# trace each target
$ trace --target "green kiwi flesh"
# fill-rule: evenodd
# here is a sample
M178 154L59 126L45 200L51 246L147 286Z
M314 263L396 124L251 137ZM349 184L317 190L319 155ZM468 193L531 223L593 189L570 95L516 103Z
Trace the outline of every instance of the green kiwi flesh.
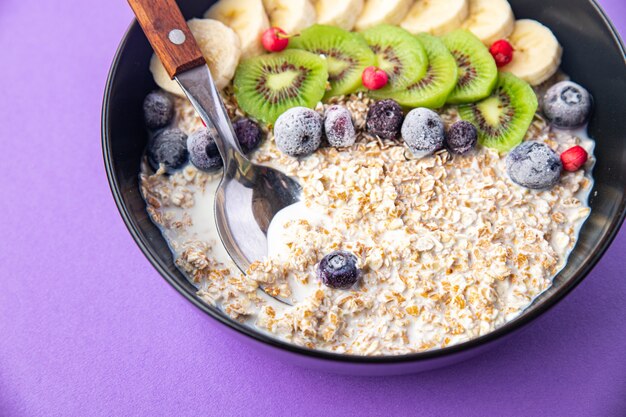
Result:
M288 48L305 50L324 57L327 62L329 76L330 90L326 92L325 98L353 93L362 86L361 78L363 70L369 66L375 65L376 57L362 38L352 33L337 27L316 24L304 30L297 36L290 39Z
M454 58L440 39L434 36L424 33L417 35L417 38L424 47L428 58L428 67L426 73L420 80L405 87L404 89L388 94L388 96L394 99L401 105L405 107L427 107L433 109L441 108L446 102L449 95L456 85L457 79L457 65ZM380 95L379 89L369 93L376 98L388 98L388 97Z
M376 93L387 96L389 92L397 91L417 82L425 75L428 65L428 59L424 48L418 39L407 31L399 27L385 24L381 24L365 30L361 34L376 56L377 60L377 66L386 72L389 78L388 84Z
M501 72L498 77L496 86L490 96L478 102L460 106L459 111L461 118L474 124L478 131L478 140L481 145L498 150L500 152L506 152L521 143L533 119L538 106L536 94L529 84L508 72Z
M457 85L448 97L447 102L451 104L458 104L475 102L489 96L497 81L497 77L498 71L494 60L489 51L477 37L467 30L460 29L449 33L442 37L443 42L454 57L457 63L458 69Z
M236 99L241 109L249 115L264 122L273 124L280 115L290 108L299 106L314 108L324 95L328 77L327 65L324 59L312 53L301 50L288 50L278 53L259 56L242 61L237 68L234 79L234 90Z

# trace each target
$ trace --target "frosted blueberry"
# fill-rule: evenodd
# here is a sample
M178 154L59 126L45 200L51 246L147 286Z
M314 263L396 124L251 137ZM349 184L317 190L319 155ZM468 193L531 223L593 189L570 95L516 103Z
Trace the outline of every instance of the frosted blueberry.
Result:
M520 144L509 153L506 160L506 166L507 172L512 181L524 187L532 189L544 189L554 186L559 180L562 168L562 164L559 156L549 147L543 143L532 141L528 141Z
M402 109L398 103L390 99L385 99L387 100L378 101L369 108L366 121L366 128L369 133L376 135L384 139L397 139L404 119Z
M274 133L276 144L279 150L288 155L295 157L300 157L309 155L316 151L321 144L322 132L322 118L318 113L310 109L303 107L293 107L278 117L274 127Z
M329 287L339 289L347 289L353 286L359 280L359 271L356 264L357 260L356 256L349 252L340 250L332 252L324 257L320 262L318 266L317 273L319 278L323 284Z
M555 126L565 128L572 128L581 126L587 121L591 112L592 102L592 98L588 91L579 85L569 81L562 81L549 88L543 98L543 112L547 119Z
M348 147L354 144L356 137L355 130L350 112L344 106L333 105L326 110L324 125L326 137L330 145L336 147Z
M195 131L187 138L187 147L189 154L189 158L192 164L199 169L205 171L215 171L223 166L223 162L218 150L217 146L208 129L203 128Z
M243 118L236 121L233 125L234 131L243 151L248 153L257 148L263 139L263 133L257 123L247 118Z
M148 94L145 98L143 104L144 121L148 128L154 130L165 127L170 124L174 114L174 106L170 97L166 92L156 91Z
M188 160L188 153L186 145L187 135L178 128L167 128L162 131L153 138L149 143L147 151L148 160L153 169L157 170L161 164L165 167L166 172L170 173L182 167Z
M477 130L473 124L467 121L457 121L450 126L445 136L446 147L453 153L462 155L467 153L476 146L477 140Z
M443 147L444 141L444 123L436 112L426 108L417 108L412 110L407 114L401 129L402 137L410 150L416 157L421 158L431 154Z

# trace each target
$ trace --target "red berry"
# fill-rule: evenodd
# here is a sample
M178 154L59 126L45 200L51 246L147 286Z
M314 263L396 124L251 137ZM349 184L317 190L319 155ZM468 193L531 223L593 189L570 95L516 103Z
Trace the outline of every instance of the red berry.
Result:
M588 155L585 149L580 146L575 146L563 152L560 156L561 161L563 165L564 170L572 172L576 171L582 167L586 162L588 158Z
M513 58L513 53L514 49L508 41L502 39L497 41L492 44L489 50L494 59L496 63L497 67L502 67L510 63Z
M262 42L263 46L267 51L272 52L278 52L283 50L287 47L289 42L289 38L286 33L281 29L277 27L273 27L268 29L263 33L262 38Z
M385 71L374 66L370 66L365 69L362 74L362 82L364 86L370 90L377 90L385 86L388 82L388 76Z

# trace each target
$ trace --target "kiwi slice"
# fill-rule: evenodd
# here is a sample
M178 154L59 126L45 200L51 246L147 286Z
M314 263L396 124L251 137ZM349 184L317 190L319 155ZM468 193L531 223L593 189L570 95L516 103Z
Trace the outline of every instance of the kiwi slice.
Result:
M280 115L290 108L300 106L314 108L324 95L328 77L327 66L325 60L314 54L303 50L288 50L280 53L259 56L242 61L238 66L234 79L234 86L235 96L241 109L252 117L265 122L273 124Z
M288 48L305 50L325 57L328 67L330 90L325 93L325 98L353 93L362 86L361 77L363 70L367 67L375 64L376 58L363 39L349 32L337 27L316 24L300 32L300 36L296 36L290 39Z
M457 77L457 65L455 60L442 41L438 38L428 34L423 33L416 36L424 47L428 58L428 65L426 73L421 79L407 86L403 89L389 94L390 97L394 99L401 105L407 107L427 107L433 109L441 108L445 103L447 98L456 85ZM380 98L378 90L370 92L373 97Z
M377 60L377 66L386 72L389 78L388 84L381 89L376 90L379 97L389 97L390 92L400 90L418 81L425 75L428 64L428 59L424 48L418 39L407 31L399 27L386 24L381 24L365 30L361 34L376 56Z
M477 101L488 96L491 92L496 84L498 71L494 60L489 51L477 37L467 30L460 29L443 36L442 40L457 62L458 70L458 74L457 85L448 98L447 102L453 104L469 103Z
M538 106L538 101L535 93L528 83L507 72L500 72L498 77L496 86L490 96L476 103L460 106L459 111L461 118L471 122L477 127L479 144L492 148L502 152L506 152L519 144L523 139L533 119Z

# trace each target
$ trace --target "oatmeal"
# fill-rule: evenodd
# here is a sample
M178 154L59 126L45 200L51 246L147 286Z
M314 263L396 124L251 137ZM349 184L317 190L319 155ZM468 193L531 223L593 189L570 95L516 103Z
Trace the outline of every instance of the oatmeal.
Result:
M593 182L582 170L564 174L556 186L548 190L534 191L516 185L506 176L505 157L483 146L466 156L453 155L444 149L426 158L414 159L401 142L378 139L362 131L370 99L357 95L338 101L352 111L359 134L354 146L344 149L324 147L305 159L296 159L280 153L271 136L252 156L252 161L273 166L298 179L303 187L302 201L283 210L273 221L268 234L270 256L253 264L244 276L230 260L219 240L213 218L213 195L221 173L208 174L188 165L181 171L168 176L142 165L141 184L151 218L161 227L175 255L177 264L198 288L198 294L210 305L218 306L231 317L298 345L350 354L371 355L411 353L455 344L486 334L517 316L540 294L550 286L553 276L563 267L576 240L579 227L590 213L586 199ZM320 284L314 268L324 255L340 248L356 255L362 274L360 282L349 291L332 289ZM593 142L582 135L552 129L537 115L526 136L560 151L579 144L592 151ZM177 125L188 134L202 126L190 105L182 99L176 101ZM447 126L459 118L453 107L440 114ZM229 109L234 117L239 111L231 104ZM288 301L292 306L276 300L266 294Z

